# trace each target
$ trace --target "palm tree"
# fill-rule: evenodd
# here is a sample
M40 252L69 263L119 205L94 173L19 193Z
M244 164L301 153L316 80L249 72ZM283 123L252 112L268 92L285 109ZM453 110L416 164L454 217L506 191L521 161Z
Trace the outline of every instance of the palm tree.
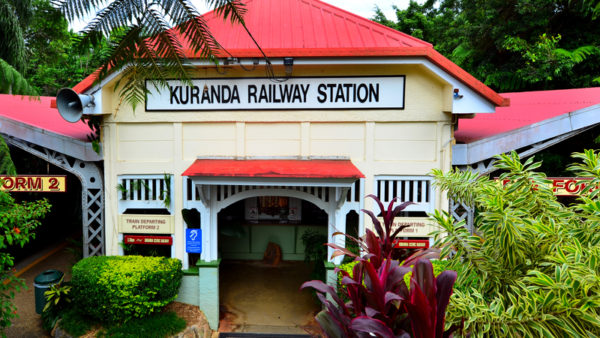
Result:
M193 5L187 0L51 0L52 4L61 10L70 21L96 15L83 30L82 43L95 43L105 36L110 42L105 63L99 68L98 81L113 71L122 71L122 80L118 84L120 95L134 107L144 100L146 91L144 79L151 78L157 80L159 84L165 86L167 77L176 77L189 82L183 46L182 36L197 58L213 59L219 45L210 32L205 22ZM37 95L35 89L29 85L21 74L25 67L25 51L23 31L32 12L32 0L0 0L0 93L31 95ZM207 4L226 20L244 25L243 16L245 9L242 0L205 0ZM0 173L15 173L7 146L0 135Z
M123 80L116 85L120 88L119 94L135 107L144 100L146 91L144 81L148 78L156 79L161 86L166 86L166 77L175 77L189 81L183 44L179 37L184 37L186 43L194 51L195 57L214 60L219 45L210 32L204 20L194 6L187 0L52 0L53 5L60 9L70 21L95 15L83 30L83 41L92 41L100 36L108 37L111 42L106 61L99 71L99 79L114 71L121 71ZM225 20L244 25L243 16L245 9L242 0L204 0Z
M24 28L32 14L32 5L31 0L0 0L0 93L7 93L29 95L36 95L35 89L28 84L22 74L25 69L26 64L24 34Z

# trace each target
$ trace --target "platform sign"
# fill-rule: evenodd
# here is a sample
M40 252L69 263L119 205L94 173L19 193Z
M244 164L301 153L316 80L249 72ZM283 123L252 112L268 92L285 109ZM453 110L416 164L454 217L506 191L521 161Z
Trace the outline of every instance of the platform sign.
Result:
M124 244L149 245L172 245L172 237L168 236L144 236L124 235Z
M429 237L429 233L430 233L436 230L434 225L433 220L427 217L395 217L392 227L393 232L397 227L409 225L405 228L398 234L398 237ZM370 221L369 223L370 229L374 231L373 225ZM383 218L379 217L378 219L383 225Z
M189 253L202 253L202 233L201 229L186 229L186 252Z
M124 233L133 233L156 234L174 234L174 217L170 215L158 215L136 214L120 214L118 220L119 232Z
M590 185L591 178L567 177L547 177L546 180L548 180L548 187L552 188L554 195L559 196L579 196L583 191L586 188ZM596 186L595 187L591 187L590 192L599 189L600 187ZM510 181L508 180L503 180L501 184L505 185ZM498 177L494 179L499 180ZM537 186L533 187L536 188Z
M0 190L12 192L66 192L66 176L64 175L53 176L43 175L19 175L17 176L0 176Z

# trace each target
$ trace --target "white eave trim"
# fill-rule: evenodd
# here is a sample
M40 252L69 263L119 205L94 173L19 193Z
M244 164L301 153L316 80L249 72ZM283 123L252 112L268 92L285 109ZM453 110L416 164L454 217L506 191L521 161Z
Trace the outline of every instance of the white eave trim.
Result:
M470 143L466 144L457 144L452 147L452 165L471 165L491 158L496 155L532 145L555 137L600 123L600 104L591 106L568 113L527 126Z
M358 178L322 178L318 179L304 178L279 178L243 177L225 177L221 176L217 177L191 176L188 176L196 185L237 185L260 186L278 186L321 187L328 187L351 188L357 179Z
M325 66L330 65L422 65L434 73L454 89L458 89L462 99L452 99L453 105L452 114L495 113L495 104L490 101L476 92L463 82L448 73L424 57L376 57L372 58L366 57L364 58L294 58L294 65L321 65ZM97 92L103 86L118 76L122 72L120 71L111 74L99 83L89 88L84 93L89 94ZM194 66L214 66L214 63L206 60L192 60L188 64ZM240 62L247 66L252 66L252 61L257 58L239 58ZM272 65L283 65L283 58L270 58ZM264 60L260 58L259 65L264 64Z
M103 161L102 156L96 153L93 149L91 143L69 137L45 130L41 128L0 116L0 133L56 151L63 154L76 158L83 161Z

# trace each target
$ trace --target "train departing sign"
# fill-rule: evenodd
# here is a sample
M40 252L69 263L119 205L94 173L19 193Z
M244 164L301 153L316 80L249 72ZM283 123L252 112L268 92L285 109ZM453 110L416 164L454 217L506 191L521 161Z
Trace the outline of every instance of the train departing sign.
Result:
M66 192L66 176L62 175L57 176L37 175L39 176L29 175L20 175L18 176L0 176L0 190L12 192Z

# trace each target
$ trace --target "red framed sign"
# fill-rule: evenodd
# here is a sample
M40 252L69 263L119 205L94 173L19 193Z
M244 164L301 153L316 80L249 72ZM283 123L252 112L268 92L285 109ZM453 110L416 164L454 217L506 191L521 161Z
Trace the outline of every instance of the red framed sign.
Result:
M394 247L396 248L415 249L424 249L429 248L429 240L396 240L394 243Z
M66 175L60 175L53 176L45 175L19 175L17 176L0 176L0 190L12 192L66 192Z
M171 236L148 236L128 235L124 235L124 244L151 245L172 245L173 241Z

